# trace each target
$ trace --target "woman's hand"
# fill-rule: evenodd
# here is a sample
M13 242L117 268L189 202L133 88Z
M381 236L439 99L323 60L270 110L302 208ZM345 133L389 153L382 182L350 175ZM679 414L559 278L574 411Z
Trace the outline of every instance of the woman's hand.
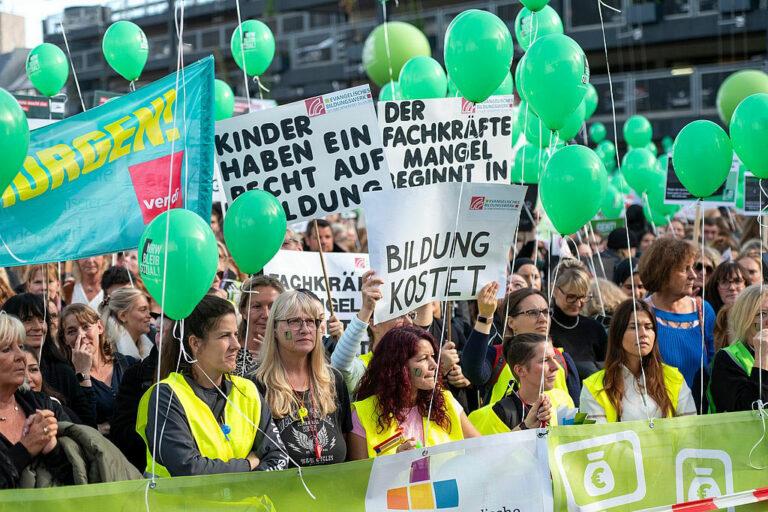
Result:
M452 386L456 388L462 388L467 387L471 384L469 380L464 376L460 365L456 364L450 371L447 376L448 383Z
M48 410L38 410L27 418L25 424L20 442L33 457L41 453L46 454L53 450L57 443L56 437L58 429L58 423L52 411Z
M343 323L335 316L331 316L328 321L328 331L331 337L337 340L340 339L344 332Z
M451 341L447 341L443 346L441 350L440 365L440 369L441 375L446 376L451 371L453 367L459 363L459 355L454 343Z
M552 411L551 402L549 396L542 394L532 406L525 419L525 424L528 429L538 428L542 425L546 425L550 420Z
M488 318L493 316L497 307L496 295L498 291L498 283L492 282L487 284L478 292L477 301L479 315Z
M362 305L358 314L358 319L365 323L369 323L374 311L377 301L381 299L382 293L379 286L383 285L383 280L375 274L375 271L369 270L363 274L362 279L363 284L361 288L362 300Z
M82 334L80 334L75 341L72 351L71 359L76 373L81 373L89 378L92 365L92 355L89 350L82 346Z
M247 455L246 459L248 462L250 467L250 471L254 471L258 466L260 464L260 460L258 456L252 451Z
M752 343L752 347L755 353L755 366L764 370L768 369L768 329L761 329L753 338Z
M402 453L400 452L411 450L416 448L417 444L417 443L416 439L412 437L408 439L397 447L396 452L397 453Z

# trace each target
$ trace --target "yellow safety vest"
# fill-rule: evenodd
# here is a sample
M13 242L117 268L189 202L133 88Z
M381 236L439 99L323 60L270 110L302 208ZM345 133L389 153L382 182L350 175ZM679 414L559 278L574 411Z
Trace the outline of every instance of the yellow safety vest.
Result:
M496 382L493 387L489 404L494 404L504 397L509 387L511 381L517 382L508 365L505 362L503 367ZM558 368L553 389L559 389L568 395L568 390L566 380L566 373L564 368L557 362ZM550 394L550 392L546 392L553 401L555 397ZM574 408L574 405L569 406Z
M373 353L374 352L370 351L366 353L358 356L358 357L363 363L367 369L373 356Z
M377 396L372 396L363 400L354 402L352 406L357 412L358 418L365 431L369 458L373 458L377 456L373 448L394 435L399 425L397 420L393 418L388 427L383 432L379 432L378 419L380 415ZM428 436L426 440L426 446L432 446L464 439L460 416L454 408L452 395L444 389L443 393L448 417L451 425L449 433L431 420ZM427 435L426 418L422 418L423 430ZM379 455L395 453L393 449Z
M607 422L619 422L617 412L604 389L604 384L605 370L600 370L583 381L583 386L587 388L600 406L604 409ZM664 382L666 390L672 404L672 410L668 417L673 417L679 401L679 397L684 381L682 374L674 367L662 364Z
M193 437L201 455L208 458L226 461L234 458L245 459L252 449L257 433L256 425L260 423L261 403L260 396L254 383L247 379L232 375L228 376L232 384L224 411L224 420L231 430L229 434L225 436L220 425L209 407L196 395L183 375L173 372L160 383L170 386L175 396L179 401L184 411ZM151 441L146 439L149 399L155 391L153 385L143 396L139 405L136 426L136 431L144 441L147 448L147 475L152 471L153 461L151 450ZM174 476L163 466L156 462L154 470L155 475L165 477Z
M483 435L489 435L509 432L512 430L498 416L493 409L495 402L478 409L469 414L469 420L477 429ZM571 409L575 408L573 401L568 393L556 388L546 392L552 402L553 416L553 423L557 422L556 410L560 407L565 406Z

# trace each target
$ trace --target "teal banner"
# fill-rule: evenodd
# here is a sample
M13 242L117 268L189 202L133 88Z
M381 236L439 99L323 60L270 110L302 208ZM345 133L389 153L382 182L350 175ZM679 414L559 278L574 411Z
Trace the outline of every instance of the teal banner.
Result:
M2 195L0 214L0 267L67 260L135 248L146 224L168 207L190 209L207 220L211 214L214 120L213 115L213 57L208 57L166 77L90 110L31 132L28 154L20 172Z

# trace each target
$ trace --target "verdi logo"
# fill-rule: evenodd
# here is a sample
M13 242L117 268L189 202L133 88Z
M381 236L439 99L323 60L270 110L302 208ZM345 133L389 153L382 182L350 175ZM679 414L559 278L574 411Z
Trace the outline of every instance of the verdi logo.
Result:
M576 509L582 512L596 512L642 500L646 494L646 486L640 441L636 433L631 431L626 431L558 446L555 450L555 458L557 467L564 484L569 509Z
M144 223L148 224L158 215L169 208L178 208L183 207L183 197L181 185L181 171L184 152L180 151L172 155L169 155L153 160L130 166L129 171L134 189L143 218ZM170 198L169 194L169 177L170 179Z
M456 479L436 481L430 481L430 460L428 456L414 461L411 466L409 485L387 489L387 510L427 510L455 508L459 506L459 497L458 484Z

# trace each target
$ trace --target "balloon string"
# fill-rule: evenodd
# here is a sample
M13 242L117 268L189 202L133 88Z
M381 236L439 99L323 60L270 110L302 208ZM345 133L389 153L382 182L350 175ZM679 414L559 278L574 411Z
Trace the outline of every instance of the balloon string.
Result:
M245 57L244 56L244 42L240 4L240 0L236 0L236 9L238 25L235 32L239 31L240 47L241 59L243 75L248 113L251 113L251 107L249 86L247 77Z
M0 242L2 242L3 246L11 257L16 261L20 263L27 263L28 261L21 258L16 255L15 254L10 248L3 238L1 234L0 235Z
M261 81L259 76L254 76L254 81L257 85L260 98L262 100L264 99L262 91L265 92L269 93L270 89L263 85L262 81Z
M65 25L64 23L64 19L63 17L60 24L62 30L62 34L73 75L74 80L83 112L87 111L86 109L81 91L77 74L71 55L70 49L67 38Z
M652 229L655 236L657 235L657 227L653 219L653 213L651 205L646 192L644 191L642 194L642 199L648 209L649 215L649 220L651 224Z

